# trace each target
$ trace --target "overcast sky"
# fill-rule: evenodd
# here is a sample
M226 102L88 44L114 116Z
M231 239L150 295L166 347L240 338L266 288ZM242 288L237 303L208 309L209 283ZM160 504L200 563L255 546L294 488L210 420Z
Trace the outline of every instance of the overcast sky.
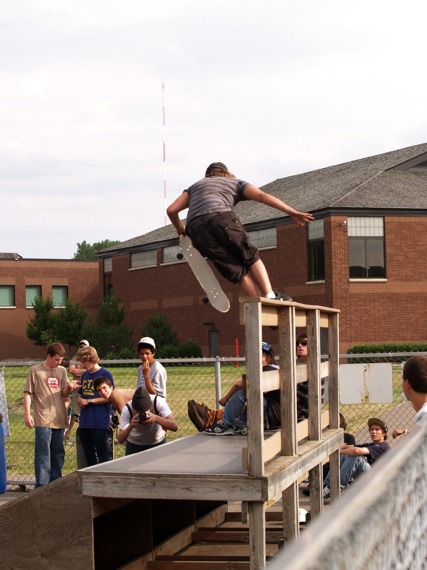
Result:
M0 140L1 252L16 252L26 258L71 258L82 240L91 243L108 239L127 240L164 225L164 178L166 182L168 204L184 189L202 176L211 161L223 161L237 176L259 186L282 177L426 142L426 39L423 1L347 0L104 0L0 0ZM163 160L163 139L166 143L166 169ZM163 130L163 106L166 111L166 126Z

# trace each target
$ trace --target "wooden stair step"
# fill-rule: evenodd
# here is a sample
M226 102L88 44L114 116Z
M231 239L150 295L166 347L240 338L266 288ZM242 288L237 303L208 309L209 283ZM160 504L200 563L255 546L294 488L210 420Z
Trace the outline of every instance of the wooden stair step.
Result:
M238 543L249 543L249 530L243 529L242 530L214 529L208 530L204 529L193 532L191 536L193 543L205 542ZM284 539L282 530L266 530L266 543L282 543Z
M146 566L147 570L158 570L189 569L194 568L194 570L250 570L250 562L216 561L183 561L175 560L173 561L149 561Z

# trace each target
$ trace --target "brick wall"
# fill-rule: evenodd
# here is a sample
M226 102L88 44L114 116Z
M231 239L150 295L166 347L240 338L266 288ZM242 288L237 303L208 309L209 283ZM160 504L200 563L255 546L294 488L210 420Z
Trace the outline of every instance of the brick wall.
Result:
M427 270L423 262L427 244L427 217L386 217L385 228L387 282L349 282L348 247L346 216L333 216L325 219L325 283L307 284L307 230L291 223L277 228L277 248L261 251L261 256L268 270L274 289L286 292L302 303L323 305L340 309L340 351L345 352L352 344L386 342L427 341ZM161 266L161 251L159 248L157 268L129 270L129 254L113 257L113 286L125 304L128 324L133 331L135 343L140 336L140 329L147 318L156 314L165 314L182 341L191 338L201 344L205 355L209 354L208 330L212 328L220 330L221 355L234 355L236 337L244 355L244 331L239 319L238 289L219 277L220 282L231 301L231 308L228 314L222 314L202 302L203 292L186 264L180 263ZM276 335L267 328L264 332L265 340L275 342Z
M15 289L15 308L0 308L0 332L1 336L0 351L0 359L31 358L43 357L45 353L44 348L34 346L32 342L27 339L25 332L27 321L33 317L33 308L26 308L25 297L25 286L30 285L41 285L43 299L52 295L52 285L68 286L68 298L74 302L81 304L87 311L90 316L95 317L101 300L98 273L98 262L84 262L64 260L44 260L32 259L30 260L0 260L0 285L13 285Z

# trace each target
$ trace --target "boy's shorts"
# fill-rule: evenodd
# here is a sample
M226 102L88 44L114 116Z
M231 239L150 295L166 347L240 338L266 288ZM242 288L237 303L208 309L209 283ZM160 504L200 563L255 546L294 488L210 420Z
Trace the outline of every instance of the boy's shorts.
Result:
M194 245L202 255L212 261L219 272L228 280L233 283L239 283L248 272L252 264L259 260L258 250L251 241L249 236L245 230L238 217L232 210L216 214L199 216L185 228Z

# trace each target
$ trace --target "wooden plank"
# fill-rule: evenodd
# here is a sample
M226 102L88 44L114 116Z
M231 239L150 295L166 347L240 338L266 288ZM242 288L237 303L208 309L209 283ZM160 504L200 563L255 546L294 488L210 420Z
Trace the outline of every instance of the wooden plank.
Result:
M261 373L261 385L263 393L270 391L280 389L281 383L281 371L283 369L283 374L286 382L291 382L287 380L288 376L286 372L286 367L282 367L282 369L280 370L273 370ZM306 381L308 377L307 364L297 364L295 373L296 383L301 383ZM329 376L329 361L325 361L320 364L320 373L322 378L325 378ZM284 359L285 362L290 359Z
M266 529L264 513L264 504L259 502L251 502L249 505L249 519L250 525L249 532L250 554L250 566L251 570L260 570L265 568L267 551L266 553Z
M221 562L209 561L196 561L186 560L184 561L177 560L173 561L151 561L147 563L147 570L170 570L175 568L179 569L180 568L187 570L194 568L194 570L245 570L250 568L250 563L241 561L228 562L228 561Z
M192 500L216 500L245 501L262 500L263 494L263 485L259 479L251 478L246 475L238 476L227 475L199 476L177 474L176 476L159 474L105 473L93 471L90 477L82 478L82 495L96 497L139 498Z
M265 513L265 518L266 522L273 521L282 521L282 510L267 510ZM229 512L225 513L224 520L226 522L237 522L241 520L241 513L237 511L235 512Z
M322 465L318 464L313 467L309 472L310 498L310 512L313 519L323 513L323 472Z
M299 446L298 456L283 456L279 455L265 466L265 476L268 482L268 502L272 503L281 499L283 490L287 488L296 481L303 475L328 458L330 454L336 450L343 441L343 430L325 430L322 440L307 440Z
M280 397L281 409L281 450L284 455L295 455L297 448L296 425L297 420L296 411L296 363L295 340L295 310L293 306L282 310L280 316L279 341L279 350L281 366L280 372L281 378Z
M155 561L173 561L177 560L182 561L244 561L249 562L249 556L221 556L214 552L211 556L207 554L203 556L193 555L178 554L173 556L157 556Z
M320 366L321 358L319 310L307 310L307 328L308 350L308 383L309 435L309 439L321 439L321 383Z
M192 542L195 543L201 542L206 543L210 542L213 543L248 543L250 531L247 529L242 529L236 530L219 528L221 529L205 529L193 532L192 535ZM280 544L283 540L283 535L282 531L267 530L265 536L266 543L275 543Z
M277 431L266 439L265 438L263 451L264 455L264 460L266 464L278 454L281 453L282 446L281 439L281 431ZM297 423L296 429L297 441L300 442L308 437L308 420L304 420ZM321 413L321 423L322 431L329 426L329 411L327 410ZM247 448L242 448L242 463L243 469L247 469Z
M261 304L245 303L245 342L247 358L246 370L247 380L247 397L250 404L248 407L248 424L249 428L248 439L248 474L253 477L262 476L264 468L263 453L263 448L262 443L264 438L263 395L261 391L260 382L262 371L262 352L261 345L262 341L261 330Z
M92 522L91 499L81 497L75 472L74 473L23 495L19 498L0 507L0 567L5 568L48 570L67 570L74 567L84 570L94 569L92 534Z
M208 554L209 556L213 554L213 548L217 554L221 556L234 555L245 555L250 556L251 549L249 544L206 544L197 544L195 545L191 545L185 550L184 555L190 555L197 554L201 556ZM279 551L279 546L275 543L265 545L267 556L273 556Z
M285 541L289 541L297 537L299 533L299 499L298 482L294 481L290 486L283 490L282 497L283 519L283 538Z

